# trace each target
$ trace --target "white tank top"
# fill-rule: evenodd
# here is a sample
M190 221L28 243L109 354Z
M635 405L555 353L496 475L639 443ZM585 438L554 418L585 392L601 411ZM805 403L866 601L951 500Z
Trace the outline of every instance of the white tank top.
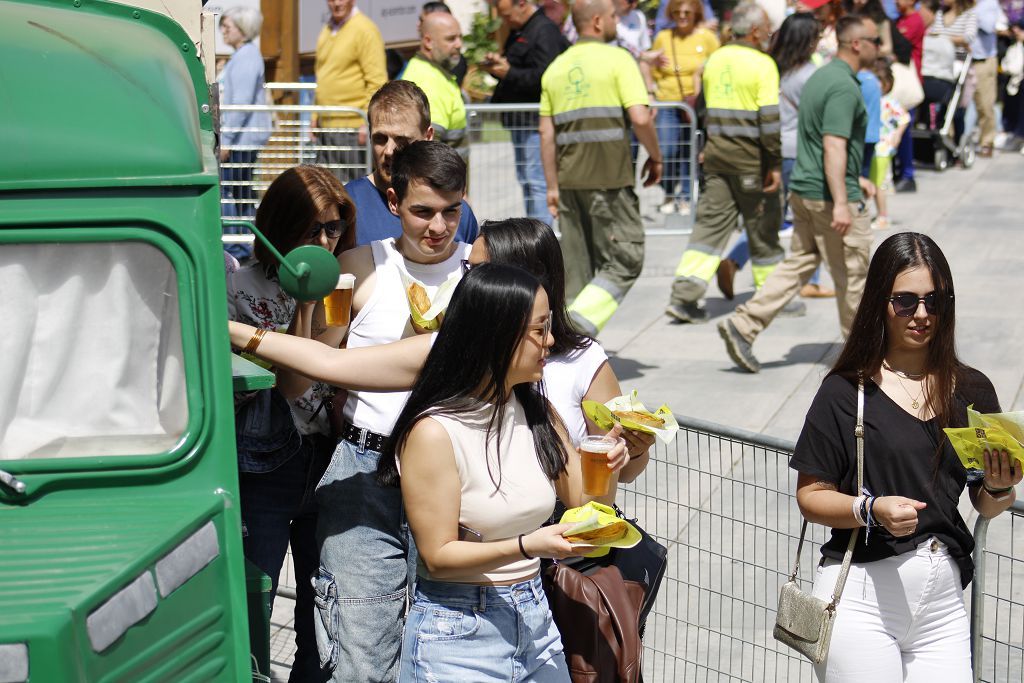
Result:
M521 406L514 397L505 412L501 436L499 480L497 439L493 433L487 443L486 432L492 406L456 418L449 416L432 416L447 432L451 440L461 484L461 495L459 523L480 533L484 542L503 540L536 531L551 516L556 498L554 484L542 471L536 455L533 436ZM444 579L449 582L483 584L521 581L531 577L539 571L540 560L521 558L488 572ZM421 562L418 571L420 575L431 578ZM494 481L501 483L497 491Z
M582 400L587 393L599 369L608 359L605 352L598 342L594 341L584 350L573 350L566 354L549 357L544 368L544 383L548 398L559 414L574 445L578 446L588 431L582 407Z
M467 258L472 245L458 243L452 256L439 264L419 264L407 260L397 251L394 237L384 240L371 242L370 246L375 266L375 285L369 299L352 322L347 340L347 348L369 347L401 340L408 324L410 316L407 297L400 272L403 271L423 284L431 299L438 287L451 277L461 277L461 260ZM349 391L344 411L344 418L354 426L388 436L409 396L409 392L381 392Z

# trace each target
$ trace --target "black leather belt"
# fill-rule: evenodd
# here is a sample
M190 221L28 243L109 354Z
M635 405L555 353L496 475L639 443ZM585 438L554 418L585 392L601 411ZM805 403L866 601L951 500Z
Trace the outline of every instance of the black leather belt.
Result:
M351 424L346 424L343 430L342 438L363 450L370 450L378 452L382 452L387 436L357 427Z

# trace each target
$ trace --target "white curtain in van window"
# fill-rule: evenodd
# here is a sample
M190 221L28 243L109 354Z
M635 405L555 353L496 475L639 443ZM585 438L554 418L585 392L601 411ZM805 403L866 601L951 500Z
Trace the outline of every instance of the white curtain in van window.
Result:
M5 331L0 336L0 460L48 457L79 457L162 453L170 449L184 432L187 415L177 279L171 263L157 247L139 242L71 244L7 244L0 246L0 315Z

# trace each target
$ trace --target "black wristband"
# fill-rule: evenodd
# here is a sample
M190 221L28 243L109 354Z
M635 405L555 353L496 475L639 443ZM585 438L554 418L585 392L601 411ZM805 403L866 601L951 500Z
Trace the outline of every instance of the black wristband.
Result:
M518 543L519 549L524 558L529 560L536 559L527 553L524 546L523 540L524 534L520 534L518 537Z
M987 484L983 482L983 487L985 491L991 494L1001 494L1006 493L1014 489L1014 486L1011 486L1003 488L990 488Z

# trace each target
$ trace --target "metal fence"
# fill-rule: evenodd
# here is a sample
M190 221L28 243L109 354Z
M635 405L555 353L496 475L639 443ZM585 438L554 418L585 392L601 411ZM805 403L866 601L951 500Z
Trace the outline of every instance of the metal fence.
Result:
M646 626L643 673L646 683L763 681L814 682L811 664L772 638L779 590L791 572L802 520L795 499L796 473L787 466L795 443L696 419L676 416L681 428L671 446L656 445L648 466L635 482L621 486L618 498L620 508L669 549L669 567ZM977 568L971 594L971 624L976 680L997 683L1024 680L1024 502L1016 502L1010 512L991 521L980 518L975 526ZM809 592L827 529L810 524L800 563L803 586ZM289 557L282 573L280 595L295 599Z
M329 167L343 182L368 174L373 169L369 140L360 143L357 127L314 126L313 118L342 114L357 117L365 124L367 115L362 110L346 107L299 105L225 105L220 108L223 114L244 114L255 123L245 126L223 128L222 133L245 133L247 138L266 139L265 145L222 146L228 158L221 161L222 217L252 220L263 192L280 172L294 165L316 163ZM546 214L543 172L538 175L536 165L528 164L522 138L536 129L538 105L467 105L469 152L469 202L479 220ZM664 164L666 180L646 189L637 181L642 216L648 235L689 234L695 208L685 215L676 211L662 212L668 186L678 197L690 197L689 204L695 207L698 188L695 178L697 148L693 109L682 103L655 103L661 126L681 142L661 150L666 160L679 162ZM242 229L226 229L225 243L251 243L253 237ZM633 141L638 175L647 153ZM305 84L273 84L273 90L308 89ZM541 206L531 206L527 201L530 197ZM682 124L676 112L683 111Z
M1017 500L1009 512L991 520L979 517L975 525L974 534L976 546L974 556L976 568L972 589L971 622L975 680L989 682L1024 681L1024 501Z

